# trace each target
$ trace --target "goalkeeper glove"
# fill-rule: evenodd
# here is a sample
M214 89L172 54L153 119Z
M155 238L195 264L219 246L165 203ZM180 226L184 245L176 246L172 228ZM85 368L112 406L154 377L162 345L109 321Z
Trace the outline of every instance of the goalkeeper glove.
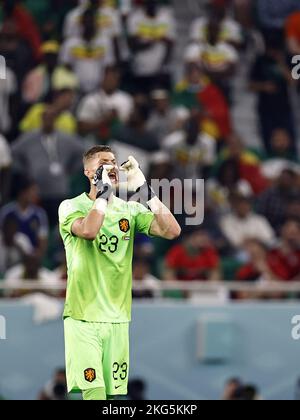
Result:
M134 157L129 156L128 161L121 165L120 170L126 173L127 177L127 190L133 192L138 193L142 199L142 200L147 202L156 196L155 192L153 190L149 184L148 184L144 175L140 168L138 163Z
M104 199L108 202L113 191L112 186L112 184L108 174L108 171L113 168L113 167L109 165L105 165L99 167L94 177L93 184L96 186L97 194L96 198L98 199L100 198Z

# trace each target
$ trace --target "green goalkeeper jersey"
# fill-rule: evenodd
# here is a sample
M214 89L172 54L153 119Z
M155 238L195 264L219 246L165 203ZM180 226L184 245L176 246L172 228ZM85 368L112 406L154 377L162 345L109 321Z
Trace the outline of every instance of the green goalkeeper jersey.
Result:
M131 318L132 288L132 264L134 240L135 233L143 233L149 235L150 228L154 217L153 213L137 202L126 202L116 197L113 198L113 202L108 206L103 226L94 241L85 240L73 235L71 228L76 219L86 217L94 203L85 193L75 198L64 201L59 207L59 216L60 232L65 246L68 271L68 281L64 317L91 322L99 322L118 323L129 322Z

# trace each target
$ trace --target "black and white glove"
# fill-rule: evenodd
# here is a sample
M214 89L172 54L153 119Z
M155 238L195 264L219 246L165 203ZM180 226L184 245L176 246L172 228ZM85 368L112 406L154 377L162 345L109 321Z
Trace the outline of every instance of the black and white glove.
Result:
M127 161L121 165L120 170L126 173L127 177L127 190L131 192L138 193L142 201L148 202L157 195L155 193L147 182L145 176L141 170L139 165L135 158L130 155Z
M113 192L112 185L111 181L108 174L109 170L113 169L113 167L109 165L104 165L99 167L96 173L94 178L93 183L96 187L97 191L97 195L96 197L97 199L101 198L106 200L108 202Z

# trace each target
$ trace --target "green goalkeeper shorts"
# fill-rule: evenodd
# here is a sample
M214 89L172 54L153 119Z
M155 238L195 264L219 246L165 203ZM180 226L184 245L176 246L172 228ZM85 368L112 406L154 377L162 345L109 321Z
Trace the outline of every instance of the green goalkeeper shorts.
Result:
M69 317L64 320L66 369L68 392L73 392L86 390L96 388L104 388L107 395L127 395L129 360L129 323L111 324L113 323L94 323L75 320Z

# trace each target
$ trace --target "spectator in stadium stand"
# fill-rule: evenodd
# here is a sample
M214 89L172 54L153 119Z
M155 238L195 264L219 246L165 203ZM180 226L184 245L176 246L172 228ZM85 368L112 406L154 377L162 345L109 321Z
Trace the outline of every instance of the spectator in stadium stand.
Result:
M133 299L141 299L159 297L160 295L159 284L159 280L151 274L151 265L149 260L145 259L137 258L139 259L134 259L133 264L133 279L138 285L143 287L143 290L140 290L133 288Z
M231 45L220 40L220 24L216 22L210 22L208 26L208 31L207 40L200 44L192 44L188 46L185 52L185 60L191 62L198 62L204 72L210 79L210 80L220 88L229 102L231 102L232 98L231 89L232 79L235 73L239 58L236 49Z
M173 132L183 128L185 122L189 117L189 112L186 108L181 106L177 107L172 106L170 99L170 95L168 91L158 87L151 92L152 108L149 120L147 125L149 129L158 133L162 139Z
M97 89L101 83L103 79L105 67L115 63L112 45L109 39L102 33L98 34L95 12L93 8L88 8L83 13L81 17L82 34L76 36L65 40L61 47L60 56L60 62L74 71L78 78L80 86L81 93L86 94L90 93Z
M195 180L206 176L214 162L216 158L217 147L215 138L205 133L199 132L199 113L194 113L187 121L182 129L174 132L161 141L163 149L168 152L171 160L172 170L172 177L182 179L180 180L190 179Z
M147 399L146 394L147 388L147 384L144 379L137 378L129 380L128 387L128 400L139 401L146 401Z
M207 15L196 18L192 23L190 31L190 41L199 44L204 43L208 41L208 28L211 23L216 23L220 26L219 41L231 44L236 47L240 47L242 42L242 31L240 25L233 19L229 16L227 14L228 1L211 1L207 8Z
M68 13L65 19L63 30L64 38L69 38L81 36L84 33L80 24L81 17L87 8L91 8L92 9L96 19L96 30L98 34L107 37L113 45L115 58L116 62L119 62L121 57L120 44L120 38L122 34L122 26L119 11L106 4L104 0L84 0L75 8Z
M39 30L32 16L23 4L18 0L1 0L2 6L0 16L0 27L3 21L9 20L13 22L16 27L17 31L22 39L27 42L31 49L34 59L38 62L41 58L41 38Z
M201 227L204 231L208 232L213 244L220 254L225 256L229 254L231 250L229 245L220 228L219 221L220 216L218 207L219 203L213 202L210 196L206 193L204 203L204 214L205 216ZM183 235L191 233L195 231L195 226L188 225L186 221L190 218L196 217L199 204L199 195L196 194L196 191L192 191L192 200L184 203L184 207L182 212L175 216L178 222L182 229L182 233ZM207 186L207 181L205 183Z
M285 221L291 219L296 220L300 222L300 195L296 196L290 199L287 205L285 213Z
M249 281L276 281L283 280L282 276L283 274L282 265L279 260L276 259L265 245L257 239L249 239L244 242L243 247L244 254L243 256L244 260L249 261L241 267L237 273L237 280Z
M8 267L12 264L18 263L23 255L31 255L36 256L41 259L43 258L47 249L48 237L48 220L45 211L37 204L39 199L39 194L37 184L31 180L22 177L16 178L15 176L14 183L17 186L16 191L17 200L12 202L1 208L0 213L0 226L2 231L5 259L5 266Z
M14 289L6 291L4 295L11 297L20 297L34 293L30 290L22 289L19 283L22 281L34 281L36 286L35 292L39 290L39 286L44 287L49 287L57 285L60 285L60 280L56 278L53 272L46 268L42 267L41 260L37 256L31 255L24 255L20 264L16 265L12 267L5 273L4 280L4 285L7 286L14 287ZM59 292L50 289L46 290L41 289L43 293L56 296Z
M127 124L121 126L115 131L113 139L110 143L114 150L118 150L118 157L120 162L125 162L130 155L138 156L138 160L144 173L148 174L149 170L150 162L152 155L160 149L158 133L148 130L147 125L150 114L150 109L148 105L143 103L136 103Z
M210 281L220 280L221 276L220 271L220 261L218 253L211 241L211 240L207 232L201 229L198 229L193 232L185 235L181 243L174 245L167 254L165 260L165 266L163 276L164 280L172 280L193 281L197 280Z
M171 70L170 66L173 52L176 34L175 21L171 8L160 7L157 0L145 0L141 6L133 10L128 17L127 28L129 46L132 56L132 63L131 67L133 88L135 92L150 93L158 84L167 89L171 89Z
M295 126L291 102L289 95L289 87L297 82L292 78L292 74L283 51L285 47L270 36L266 40L266 52L262 55L258 55L252 67L250 74L250 89L257 94L257 113L260 125L259 125L261 136L266 150L269 154L271 151L270 139L275 128L283 128L287 130L292 140L292 152L296 155L297 153L295 141Z
M23 241L17 240L20 238L15 236L16 231L16 227L14 223L8 223L1 227L0 236L0 271L1 275L4 274L7 269L20 262L22 258L24 251ZM25 242L28 243L28 241Z
M212 171L212 176L217 176L221 167L226 161L230 161L235 165L238 170L238 179L245 181L250 185L251 189L255 195L258 195L267 189L269 185L268 181L265 177L262 172L261 162L258 156L250 149L245 146L240 136L234 132L226 139L226 147L223 148L219 154Z
M223 394L221 399L224 401L229 401L233 400L233 398L238 388L239 389L242 385L242 381L238 378L233 377L235 378L230 378L230 379L226 381L224 388Z
M231 213L222 217L220 222L221 230L233 248L238 252L245 240L255 237L258 240L268 245L272 245L275 239L275 233L266 218L255 213L252 209L252 202L251 198L240 193L232 194L230 201L231 203Z
M298 236L297 240L299 243L299 223L298 226L287 225L284 235L288 237L289 243L284 239L280 249L269 250L263 243L256 239L250 239L246 241L243 246L244 254L244 260L247 261L238 271L236 275L237 280L250 282L255 281L263 285L274 282L285 282L298 280L300 272L300 259L299 250L294 250L295 245L298 246L295 240L295 232ZM241 291L233 295L241 299L260 298L283 298L286 294L282 292L250 291Z
M271 251L270 257L278 266L278 274L280 278L284 281L300 281L300 224L299 219L288 219L284 224L281 230L279 246Z
M121 75L119 67L114 66L107 66L104 72L104 77L100 89L84 97L79 105L77 112L77 116L79 124L79 131L82 136L86 136L93 137L94 142L107 140L111 138L113 127L117 126L120 124L125 124L129 121L134 105L132 97L128 94L120 89L120 79Z
M232 400L235 401L257 401L262 399L263 398L259 395L259 391L256 385L250 384L246 384L236 389L236 390L233 395Z
M53 378L49 381L48 381L40 392L37 400L47 401L68 400L67 386L66 379L66 374L65 369L59 367L54 373Z
M0 134L0 206L4 204L7 200L9 195L10 183L10 176L12 160L10 148L8 144L6 139Z
M78 82L73 72L58 63L58 57L60 46L58 42L50 40L42 44L41 50L43 55L43 58L41 63L27 74L22 87L22 96L24 101L28 104L32 104L38 102L47 101L51 100L51 93L64 85L69 84L71 80L75 88L78 87Z
M298 155L293 153L292 140L289 133L286 129L278 127L279 128L274 129L271 134L270 143L270 149L269 153L264 151L260 153L263 161L271 161L276 159L285 160L286 162L290 162L299 163Z
M7 66L12 70L16 77L18 85L21 84L25 76L32 67L35 62L30 48L28 45L21 37L14 22L11 20L6 20L0 27L0 55L4 56L6 60Z
M208 19L202 18L197 19L192 30L192 34L196 40L198 35L198 39L188 46L185 52L186 59L194 62L198 61L202 69L210 78L213 82L219 86L230 103L232 99L232 79L235 73L239 58L237 49L231 44L240 45L241 41L240 27L237 23L230 21L224 21L225 11L225 7L221 6L215 7L211 6L214 10Z
M297 172L290 169L284 169L273 185L271 186L257 198L256 207L257 212L265 217L276 231L278 233L284 221L286 216L286 211L288 204L296 198L300 196L300 190Z
M279 178L281 174L284 169L289 169L299 174L300 172L300 163L298 155L292 154L292 141L288 132L284 129L277 128L273 131L271 139L271 151L272 152L268 153L263 150L258 150L257 152L258 156L262 159L262 171L264 175L267 179L273 183Z
M59 204L70 195L70 181L71 177L81 171L82 165L82 156L84 149L79 139L75 136L69 136L55 129L55 121L57 117L56 109L50 106L47 106L42 116L42 126L40 130L29 132L20 137L12 146L13 158L13 164L16 172L22 174L26 174L35 180L39 187L41 197L43 206L47 212L51 226L55 226L57 222L57 212Z
M265 35L274 34L277 38L282 39L284 34L284 26L287 18L292 13L299 10L299 4L298 0L272 0L271 2L268 0L258 0L255 5L258 24Z
M200 122L202 131L220 140L227 138L231 132L231 121L228 104L219 88L210 81L203 73L200 68L199 63L196 63L187 61L185 64L185 72L184 79L177 84L172 95L172 104L176 107L184 107L190 110L197 109L202 111L200 114Z
M51 106L56 113L55 128L63 133L71 135L77 133L77 122L72 112L72 107L74 103L77 84L76 79L71 75L69 75L67 81L66 79L60 87L60 82L54 87L61 88L52 92L52 99L49 103L43 102L32 105L21 121L20 124L20 132L25 133L36 130L40 130L42 126L43 115L47 107Z
M206 190L208 199L214 207L216 212L221 215L227 214L230 209L230 201L229 201L231 194L237 191L248 196L253 196L253 191L249 182L240 178L239 165L235 159L227 159L222 162L214 176L209 178L206 182Z
M233 0L231 3L233 4L234 14L236 20L240 25L241 26L244 33L246 32L246 37L249 33L249 29L251 31L255 30L256 34L258 31L254 28L255 22L255 17L254 13L255 9L252 0Z

